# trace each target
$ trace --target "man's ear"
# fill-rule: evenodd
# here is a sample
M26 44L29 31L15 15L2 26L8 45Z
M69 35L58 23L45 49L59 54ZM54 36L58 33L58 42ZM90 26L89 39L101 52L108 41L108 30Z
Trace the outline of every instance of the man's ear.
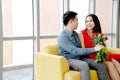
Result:
M70 19L70 23L73 23L73 21L74 20Z
M71 24L72 22L71 18L68 23Z

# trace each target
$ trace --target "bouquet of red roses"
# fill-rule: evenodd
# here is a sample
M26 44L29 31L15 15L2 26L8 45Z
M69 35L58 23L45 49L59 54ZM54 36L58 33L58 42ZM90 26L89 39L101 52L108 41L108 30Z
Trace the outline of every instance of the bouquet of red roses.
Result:
M104 62L106 58L106 45L105 41L108 40L108 37L107 37L101 33L94 33L93 36L93 42L95 45L99 44L105 46L105 48L100 49L102 50L97 51L96 60L98 62Z

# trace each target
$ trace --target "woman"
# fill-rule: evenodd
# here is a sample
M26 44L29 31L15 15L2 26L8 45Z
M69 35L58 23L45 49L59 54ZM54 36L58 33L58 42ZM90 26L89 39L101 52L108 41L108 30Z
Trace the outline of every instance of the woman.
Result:
M93 14L89 14L86 18L85 21L86 29L85 29L81 31L80 30L79 37L81 42L81 46L84 48L93 48L94 46L93 40L92 39L93 33L102 33L100 24L99 20L97 16ZM99 80L108 80L108 75L105 64L103 63L98 63L94 61L96 60L94 60L96 56L96 53L92 53L94 54L91 54L85 58L84 57L84 61L85 61L90 65L88 66L92 69L95 69L97 71L98 77Z
M97 16L93 14L89 14L86 18L85 22L86 28L87 29L85 29L81 31L80 31L79 35L81 42L83 48L90 48L94 47L94 44L92 39L93 35L93 33L102 33L100 22ZM90 53L89 58L95 59L96 55L95 53L91 54Z

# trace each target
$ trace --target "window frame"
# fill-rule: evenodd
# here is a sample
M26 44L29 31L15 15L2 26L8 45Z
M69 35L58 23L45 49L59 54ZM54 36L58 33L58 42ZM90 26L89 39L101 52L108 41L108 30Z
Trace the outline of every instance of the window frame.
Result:
M118 24L119 18L119 0L111 0L113 1L112 6L113 4L112 9L112 31L110 32L113 32L108 34L111 34L112 39L111 40L111 44L112 42L111 47L116 48L120 47L119 46L118 42L119 44L118 36L119 38L118 34L119 34L118 30L119 22Z
M0 63L0 80L3 80L3 29L2 16L2 5L0 5L0 60L1 58ZM3 4L1 2L0 0L0 4Z

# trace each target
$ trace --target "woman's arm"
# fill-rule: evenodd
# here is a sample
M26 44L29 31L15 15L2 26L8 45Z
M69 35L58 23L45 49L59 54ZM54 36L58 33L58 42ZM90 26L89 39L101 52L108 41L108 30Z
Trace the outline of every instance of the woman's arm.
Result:
M84 41L84 40L81 30L78 34L80 42L82 48L85 48Z

